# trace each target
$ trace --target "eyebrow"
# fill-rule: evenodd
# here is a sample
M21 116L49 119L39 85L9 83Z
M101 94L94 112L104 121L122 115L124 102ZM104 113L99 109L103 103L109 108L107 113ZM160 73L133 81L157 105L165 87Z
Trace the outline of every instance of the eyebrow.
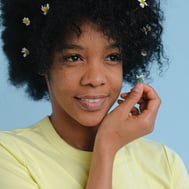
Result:
M64 44L63 46L63 50L70 49L74 49L83 50L83 47L79 45L73 44ZM113 43L109 43L111 44L106 47L108 49L112 49L116 48L120 49L120 45L118 43L114 42Z
M64 51L66 49L78 49L82 50L83 48L81 46L73 44L64 44L63 47Z
M111 44L106 47L108 48L118 48L119 50L120 46L117 42L111 42L113 43L109 43Z

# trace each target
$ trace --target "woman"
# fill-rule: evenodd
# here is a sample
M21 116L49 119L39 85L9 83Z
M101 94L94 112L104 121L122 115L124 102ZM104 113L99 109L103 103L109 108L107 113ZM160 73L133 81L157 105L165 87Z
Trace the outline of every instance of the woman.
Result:
M49 99L52 105L52 114L46 117L32 126L7 132L1 132L0 137L0 184L2 189L13 188L25 189L76 188L99 189L124 188L183 189L189 188L188 176L181 159L172 151L165 146L142 138L141 137L153 131L156 117L160 104L160 99L154 89L140 82L136 84L130 92L121 94L118 107L109 112L112 106L119 96L123 80L133 83L136 82L136 75L142 73L148 76L150 62L157 62L161 69L163 65L163 46L161 40L162 27L161 23L163 18L158 1L126 0L93 1L65 0L42 1L24 0L15 0L11 2L1 0L2 19L4 28L2 35L5 53L8 58L10 79L15 86L26 86L28 95L36 101L45 98ZM137 103L139 108L134 107Z

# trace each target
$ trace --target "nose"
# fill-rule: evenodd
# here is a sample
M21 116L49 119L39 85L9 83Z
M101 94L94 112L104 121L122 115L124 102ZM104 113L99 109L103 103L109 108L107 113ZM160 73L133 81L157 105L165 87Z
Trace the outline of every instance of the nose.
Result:
M92 87L96 87L101 86L106 84L106 81L105 70L102 62L101 64L97 63L95 65L95 61L94 63L87 63L86 68L83 75L81 79L81 85L83 86L87 86L87 85Z

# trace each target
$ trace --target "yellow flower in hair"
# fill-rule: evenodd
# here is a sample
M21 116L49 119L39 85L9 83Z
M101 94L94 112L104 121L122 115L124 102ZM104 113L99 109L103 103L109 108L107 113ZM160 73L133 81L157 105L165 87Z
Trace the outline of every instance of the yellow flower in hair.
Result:
M147 25L142 28L142 30L145 34L145 35L149 34L147 33L151 31L151 26L147 24Z
M24 58L28 56L30 53L30 52L27 48L23 47L25 48L22 48L21 52L22 52Z
M142 74L140 75L136 75L136 77L139 83L140 82L144 82L144 79L146 77Z
M141 51L141 55L145 57L146 55L147 57L147 53L146 50L142 49Z
M41 9L44 15L48 15L47 14L50 8L49 4L48 3L46 4L41 6Z
M30 19L28 17L24 17L22 21L24 25L25 24L27 26L31 25L30 24Z
M147 6L149 5L146 3L146 0L139 0L137 1L141 3L140 4L141 8L145 8L143 7Z

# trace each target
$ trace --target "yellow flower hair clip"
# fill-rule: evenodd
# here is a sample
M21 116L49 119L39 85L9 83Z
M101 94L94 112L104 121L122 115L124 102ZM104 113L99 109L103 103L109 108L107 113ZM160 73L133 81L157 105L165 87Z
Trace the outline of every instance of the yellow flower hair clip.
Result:
M44 15L48 15L47 14L49 11L50 7L48 3L46 4L41 6L41 11L42 11Z
M146 6L148 6L147 2L145 1L147 0L138 0L139 4L140 2L140 7L143 8Z
M27 26L31 25L29 24L31 23L29 18L28 17L24 17L22 20L22 23L26 25Z
M24 58L26 58L30 53L30 52L27 48L23 47L25 48L22 48L21 53L22 53Z

